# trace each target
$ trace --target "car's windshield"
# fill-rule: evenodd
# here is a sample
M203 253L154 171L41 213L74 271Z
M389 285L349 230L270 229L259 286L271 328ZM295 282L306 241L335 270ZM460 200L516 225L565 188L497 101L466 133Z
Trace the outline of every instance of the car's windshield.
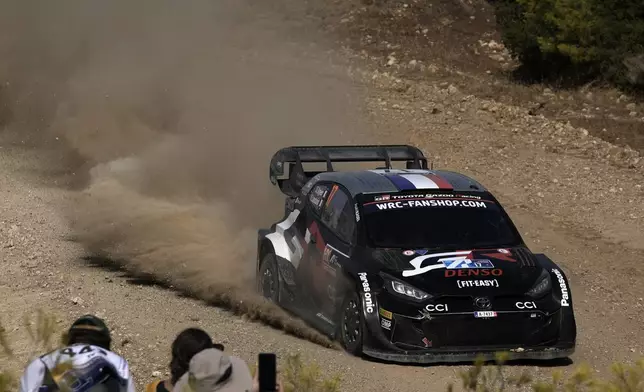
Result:
M518 244L521 240L496 203L477 196L465 194L434 194L413 194L374 195L364 196L362 205L367 236L371 246L382 248L459 248L466 249L501 246L508 247Z

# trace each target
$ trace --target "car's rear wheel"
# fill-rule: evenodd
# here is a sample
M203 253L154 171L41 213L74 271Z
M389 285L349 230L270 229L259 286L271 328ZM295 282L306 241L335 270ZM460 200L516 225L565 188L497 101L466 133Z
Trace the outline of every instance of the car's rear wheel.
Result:
M275 303L278 303L279 297L280 284L279 280L276 256L272 253L268 253L263 257L258 275L258 290L260 294L269 300Z
M354 355L362 355L363 338L365 327L364 316L362 310L362 305L359 296L355 291L351 291L346 296L341 309L339 320L338 338L345 349L350 353Z

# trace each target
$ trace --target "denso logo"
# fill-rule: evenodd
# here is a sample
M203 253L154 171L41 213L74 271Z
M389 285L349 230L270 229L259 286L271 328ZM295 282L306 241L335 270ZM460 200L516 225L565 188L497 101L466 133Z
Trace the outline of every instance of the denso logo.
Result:
M533 302L516 302L515 306L519 309L535 309L537 308L535 303Z
M555 275L556 275L559 282L562 295L561 304L561 306L565 306L566 307L570 306L568 300L569 302L569 292L567 287L563 276L559 270L555 269L552 270Z
M370 291L370 287L366 277L367 275L366 273L362 272L363 273L359 273L360 280L362 281L362 284L364 292L366 307L367 313L373 313L374 309L373 310L374 306L372 299L372 297Z
M424 308L429 312L447 312L448 310L448 306L445 304L429 304Z
M503 270L499 269L446 269L445 272L445 277L454 277L456 276L460 277L479 276L503 276Z

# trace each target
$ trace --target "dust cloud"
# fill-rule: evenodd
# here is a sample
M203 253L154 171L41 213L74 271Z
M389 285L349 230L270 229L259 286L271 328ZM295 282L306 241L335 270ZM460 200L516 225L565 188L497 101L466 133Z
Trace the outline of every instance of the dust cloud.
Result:
M283 146L360 142L355 88L328 62L323 43L312 47L277 10L290 9L287 0L275 0L272 7L237 0L180 2L167 0L61 0L53 2L29 0L2 0L0 7L0 126L39 148L63 152L57 155L43 155L43 166L66 165L63 171L83 181L65 210L77 241L84 245L89 255L105 257L135 273L152 275L198 297L324 345L332 345L328 340L253 294L256 241L256 230L282 217L283 197L268 181L268 162L273 153Z

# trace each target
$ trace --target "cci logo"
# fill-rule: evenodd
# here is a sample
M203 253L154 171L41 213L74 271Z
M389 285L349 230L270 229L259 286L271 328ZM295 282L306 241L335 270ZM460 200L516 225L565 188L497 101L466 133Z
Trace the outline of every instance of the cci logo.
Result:
M536 304L533 302L516 302L515 306L519 309L536 309Z
M444 304L430 304L425 307L425 309L429 312L444 312L448 311L448 306Z

